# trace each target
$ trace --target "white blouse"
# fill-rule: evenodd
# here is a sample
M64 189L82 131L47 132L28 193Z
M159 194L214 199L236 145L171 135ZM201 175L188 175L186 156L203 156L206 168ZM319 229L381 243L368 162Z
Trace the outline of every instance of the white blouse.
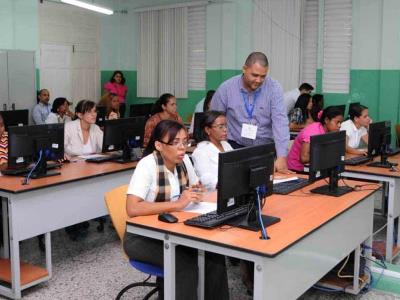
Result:
M64 136L64 151L66 154L75 156L79 155L90 154L86 152L91 148L91 153L101 153L102 149L103 137L103 133L99 127L95 124L91 124L89 131L89 137L86 147L83 141L83 136L79 118L77 120L65 123ZM90 146L90 148L87 146L88 143Z
M200 181L206 189L211 191L216 189L216 187L218 180L218 156L220 152L218 148L214 144L209 141L203 141L198 144L192 155L193 160L195 169L200 179ZM224 151L228 151L233 150L230 144L225 141L221 141Z
M127 194L134 195L148 202L154 202L155 200L158 189L157 170L157 164L153 154L150 154L140 160L132 176L128 187ZM167 174L171 189L171 201L176 201L180 195L180 185L178 175L175 167L174 173L173 173L167 169ZM198 178L190 161L189 157L185 154L183 161L186 167L190 186L198 183Z
M369 133L368 132L366 128L362 126L361 127L357 129L352 120L349 119L342 123L340 129L346 131L346 135L348 138L348 146L352 147L353 148L358 148L360 145L361 138L365 135Z

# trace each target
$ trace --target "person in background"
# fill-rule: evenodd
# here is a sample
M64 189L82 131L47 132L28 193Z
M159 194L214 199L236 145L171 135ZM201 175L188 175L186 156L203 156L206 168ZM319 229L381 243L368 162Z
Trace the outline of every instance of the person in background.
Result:
M155 126L145 152L145 157L140 160L133 174L127 190L126 210L129 217L151 215L169 212L182 211L189 203L200 201L199 182L189 158L185 153L188 145L188 135L184 126L180 123L170 120L162 120ZM198 250L184 246L176 246L176 253L177 258L175 267L176 279L176 300L197 299L198 277ZM229 299L228 283L224 256L217 254L205 252L205 299ZM123 245L125 252L129 258L163 267L164 263L163 259L164 253L162 241L138 235L127 233L124 238Z
M323 134L331 132L339 131L343 117L341 110L334 106L330 106L321 111L319 121L311 124L304 128L298 135L294 141L288 156L288 166L290 170L304 172L304 164L308 163L310 159L310 137L314 135Z
M232 150L231 146L227 141L227 124L224 112L212 111L207 111L205 114L202 127L206 140L199 143L193 153L192 157L194 165L201 182L208 191L216 190L216 186L218 181L218 157L219 153Z
M120 105L120 109L121 115L124 115L125 109L125 105L128 89L128 88L125 84L126 81L124 76L122 72L118 70L113 72L113 74L109 82L107 82L104 86L104 92L117 95L119 100Z
M37 102L38 102L34 107L32 111L32 117L35 124L38 125L45 124L45 122L47 118L51 111L51 107L49 103L50 95L49 96L49 91L46 89L41 89L38 93L37 98Z
M48 116L45 121L46 124L57 123L65 123L71 121L73 115L69 110L69 103L67 99L63 97L59 97L54 100L53 103L52 107L51 112Z
M173 120L183 124L182 119L177 112L177 105L175 96L166 92L165 94L161 95L154 105L152 115L147 121L145 126L144 139L143 146L146 147L150 139L153 130L160 121L165 120Z
M243 68L243 74L235 76L221 84L214 95L211 102L211 109L225 112L229 129L228 134L228 141L233 148L238 148L248 146L263 144L274 141L277 154L277 158L275 162L275 169L279 172L284 173L288 173L286 158L289 141L289 128L288 119L283 102L283 93L280 84L275 80L267 76L268 68L268 60L265 54L258 52L253 52L247 58Z
M293 110L290 114L289 121L290 122L289 126L290 130L295 131L300 131L301 129L317 120L317 119L314 120L312 116L312 110L313 104L311 95L307 94L301 94L297 100Z
M100 153L102 149L103 132L101 130L95 123L97 114L96 110L96 106L94 102L89 100L80 100L77 105L75 111L77 119L65 124L64 139L64 152L69 156L86 155L96 153Z
M5 132L5 127L4 120L0 111L0 166L8 163L8 135L6 131Z
M318 120L318 114L324 107L324 96L321 94L314 94L312 97L312 106L311 115L314 120Z
M210 108L212 98L215 92L214 90L209 90L206 95L206 97L201 100L196 106L195 110L192 116L191 123L189 131L190 134L193 134L194 128L194 122L195 114L198 112L207 112Z
M111 120L120 118L120 105L119 100L117 95L113 94L111 94L111 99L107 102L106 109L106 119Z
M314 89L314 87L308 83L302 83L299 87L290 91L285 92L284 95L284 104L286 108L287 114L289 115L292 110L293 109L298 98L301 94L310 94Z
M342 123L340 129L346 131L346 152L350 154L367 155L367 149L358 149L362 140L364 148L368 144L368 133L367 129L371 121L368 112L368 108L360 104L357 105L353 105L349 113L350 118Z

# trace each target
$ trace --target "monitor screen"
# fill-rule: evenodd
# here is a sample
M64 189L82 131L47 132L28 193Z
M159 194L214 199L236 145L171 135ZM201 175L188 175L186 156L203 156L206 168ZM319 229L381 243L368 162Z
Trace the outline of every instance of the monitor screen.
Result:
M144 104L138 104L130 105L130 112L129 116L132 117L137 117L142 116L146 117L146 120L152 115L153 103L148 103Z
M113 120L109 120L105 121L104 126L104 132L103 139L102 152L108 152L120 150L123 150L123 156L130 156L125 159L130 160L132 148L138 148L142 147L143 141L144 131L146 120L147 119L143 116L139 117L119 119Z
M205 139L203 130L202 129L202 125L204 118L204 112L198 112L194 114L193 131L193 139L198 143Z
M221 153L219 155L217 195L217 213L221 214L234 209L242 205L247 205L256 209L257 205L253 203L257 200L255 190L260 187L264 196L272 195L275 152L275 147L274 143L252 146ZM259 230L258 218L256 216L256 210L254 209L249 211L248 215L244 217L239 217L243 220L233 220L236 226L238 226L254 230ZM265 226L273 224L280 220L274 217L262 216Z
M340 196L352 190L351 188L338 186L339 174L344 171L344 162L346 147L346 131L339 131L329 133L311 136L310 147L310 180L323 179L321 178L329 177L329 184L312 190L310 192L335 196Z
M5 130L8 131L8 127L13 126L19 126L28 125L29 115L29 110L12 110L10 111L1 111L1 115L2 115L4 120Z
M38 165L37 169L41 169L41 172L45 172L46 168L46 161L55 161L64 158L64 124L45 124L43 125L17 126L11 126L8 133L9 137L8 162L9 168L15 168L28 166L29 164L34 163Z
M391 142L391 121L381 121L369 124L368 135L368 156L372 157L373 156L380 155L380 161L373 162L368 164L368 166L387 168L391 168L398 164L388 161L388 157L391 153L392 150L390 146Z

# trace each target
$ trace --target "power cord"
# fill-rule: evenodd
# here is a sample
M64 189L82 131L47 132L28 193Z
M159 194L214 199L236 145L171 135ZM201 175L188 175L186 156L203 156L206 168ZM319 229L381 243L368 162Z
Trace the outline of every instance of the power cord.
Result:
M260 194L260 190L261 189L257 188L257 199L258 213L259 221L261 229L261 239L266 240L270 239L269 238L268 236L262 220L262 212L261 207Z
M39 153L39 158L32 169L31 170L28 174L22 181L22 185L28 185L30 180L30 178L33 172L37 167L41 160L42 156L42 150L40 150Z

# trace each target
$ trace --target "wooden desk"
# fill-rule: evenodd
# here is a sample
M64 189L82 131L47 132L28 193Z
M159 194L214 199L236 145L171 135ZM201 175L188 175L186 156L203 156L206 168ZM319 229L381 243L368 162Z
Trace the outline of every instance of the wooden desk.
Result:
M388 202L387 223L386 246L385 256L387 261L390 262L400 253L400 230L397 231L397 242L394 244L394 220L400 216L400 173L398 170L400 165L397 167L397 171L392 171L389 169L373 167L369 167L365 165L351 166L345 166L345 172L341 175L351 178L372 180L384 183L384 191L388 189ZM395 156L389 157L389 161L398 163L400 164L400 154ZM380 160L380 157L376 157L374 161Z
M51 249L50 232L65 227L102 216L107 215L107 210L103 200L105 192L120 185L127 184L129 181L136 163L121 164L113 163L92 164L81 161L62 165L61 175L38 179L32 179L29 185L21 185L22 177L0 176L0 198L2 196L4 240L3 259L0 259L0 280L11 283L11 287L0 285L0 294L15 299L21 298L21 290L47 280L51 277L52 270L51 263ZM18 242L41 234L45 234L46 258L46 269L21 263ZM9 225L9 236L7 229Z
M254 262L254 299L294 299L298 297L325 275L330 270L351 252L356 249L356 256L359 260L360 244L364 242L370 246L373 224L373 200L375 191L366 190L348 194L338 198L305 193L298 191L286 196L276 195L269 197L263 210L265 214L280 217L282 221L266 229L271 240L260 240L260 233L248 231L238 228L210 230L187 226L181 223L169 224L159 222L156 216L142 216L129 219L126 226L128 232L162 240L164 244L164 269L165 299L174 299L175 284L174 280L175 260L175 246L183 245L199 249L200 261L204 260L204 251L209 251L247 260ZM353 282L353 289L358 292L358 271L359 261L356 260L355 275ZM182 221L194 215L191 213L183 212L173 213ZM324 183L318 182L302 190L306 191ZM359 182L349 181L349 184L362 184Z

